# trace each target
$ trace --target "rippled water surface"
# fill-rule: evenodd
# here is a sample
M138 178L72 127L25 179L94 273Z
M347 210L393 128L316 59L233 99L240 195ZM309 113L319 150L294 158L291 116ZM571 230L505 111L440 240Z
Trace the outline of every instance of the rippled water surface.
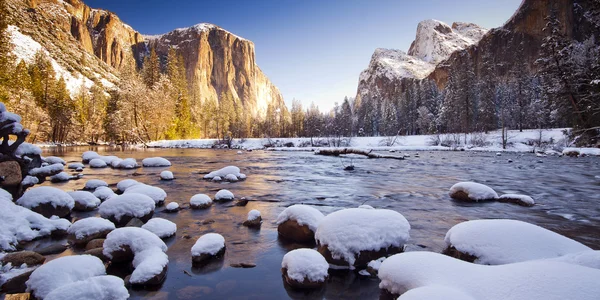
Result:
M403 214L411 224L411 240L407 251L422 250L441 252L444 247L444 235L451 226L466 220L488 218L510 218L534 223L577 240L595 249L600 249L600 178L599 158L536 157L531 154L504 154L499 157L492 153L452 152L420 152L418 158L413 151L406 160L354 158L355 171L344 171L342 166L350 163L349 159L319 156L309 152L273 152L257 151L241 154L227 150L167 149L130 150L103 148L95 150L102 154L136 158L140 162L144 157L159 156L169 159L174 166L167 168L140 168L135 170L85 169L83 179L60 184L44 183L68 190L82 189L87 179L102 179L113 186L120 180L130 178L163 188L168 194L167 202L177 202L186 208L175 214L163 212L164 207L158 208L155 215L175 222L178 227L176 236L167 240L169 261L166 282L155 291L131 290L132 298L175 299L324 299L375 299L379 297L378 280L358 276L353 273L332 274L325 290L307 294L288 290L284 287L280 270L282 257L287 251L303 246L279 241L274 220L285 207L299 203L313 205L326 214L342 208L356 207L364 203L377 208L393 209ZM530 208L504 203L462 203L451 200L447 194L449 188L458 181L476 181L490 186L500 193L520 193L532 196L538 204ZM201 269L192 268L190 249L197 238L207 232L216 232L225 236L227 249L224 259ZM237 198L245 197L250 200L247 206L239 207L228 204L216 204L207 210L189 210L185 205L193 194L202 193L211 195L224 188L232 191ZM229 165L236 165L248 176L247 180L236 183L213 183L202 179L203 174ZM89 148L48 149L44 155L57 155L69 162L81 161L81 153ZM258 231L241 225L250 209L260 209L264 222ZM159 181L159 173L166 169L172 171L177 179L169 182ZM254 263L257 267L245 269L230 267L236 263ZM68 249L63 255L73 254Z

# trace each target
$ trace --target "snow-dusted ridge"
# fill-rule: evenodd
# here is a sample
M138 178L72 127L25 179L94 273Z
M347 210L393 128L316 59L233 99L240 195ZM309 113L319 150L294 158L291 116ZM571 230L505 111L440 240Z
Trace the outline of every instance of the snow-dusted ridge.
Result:
M178 34L184 34L192 32L200 33L201 32L208 32L212 30L221 30L226 32L236 38L240 40L246 41L252 43L252 42L244 38L230 32L214 24L208 23L199 23L189 27L177 28L173 30L163 34L153 35L142 35L145 41L163 39L165 36L177 33Z

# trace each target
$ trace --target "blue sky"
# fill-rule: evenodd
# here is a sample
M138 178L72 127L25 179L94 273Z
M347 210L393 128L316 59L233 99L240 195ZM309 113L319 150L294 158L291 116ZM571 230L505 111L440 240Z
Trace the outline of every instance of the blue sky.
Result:
M411 1L395 0L255 0L222 0L218 1L184 0L171 1L157 0L84 0L90 7L107 9L116 13L124 21L143 34L162 34L177 28L188 27L198 23L213 23L233 33L253 41L255 45L257 63L262 70L281 91L288 105L295 98L308 105L313 101L323 110L330 109L335 102L341 102L345 96L355 96L359 73L367 67L375 48L393 48L407 51L414 38L418 22L427 19L437 19L450 24L455 21L472 22L487 28L499 27L513 14L522 0L415 0Z

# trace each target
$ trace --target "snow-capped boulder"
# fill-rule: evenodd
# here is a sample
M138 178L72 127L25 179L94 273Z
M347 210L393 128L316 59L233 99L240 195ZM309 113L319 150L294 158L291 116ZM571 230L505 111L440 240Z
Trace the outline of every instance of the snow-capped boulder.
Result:
M287 208L278 215L276 222L278 226L278 234L285 238L297 242L310 242L314 241L314 234L320 221L325 217L320 211L310 206L301 204L297 205L293 205Z
M174 176L172 172L170 171L162 171L160 174L161 181L162 180L173 180L174 178Z
M74 222L68 230L68 239L70 243L80 247L86 246L89 241L96 239L101 239L106 237L106 235L116 228L114 224L108 220L102 218L94 217L88 217Z
M176 234L177 227L176 224L168 220L161 218L152 218L145 224L141 228L145 229L155 234L160 238L167 238L172 236Z
M36 177L28 175L21 181L21 185L24 190L29 188L39 183L40 180Z
M34 176L39 178L43 178L61 173L64 169L64 165L63 165L59 163L58 164L54 164L40 167L32 169L29 171L29 175Z
M109 233L104 243L103 254L114 262L123 262L132 261L134 270L130 278L130 283L134 285L157 285L163 282L166 276L168 258L166 254L167 248L166 244L155 234L145 229L134 227L125 227L116 229Z
M232 174L227 174L229 175L226 175L224 179L227 181L231 182L235 182L239 181L238 177L236 175Z
M516 220L499 219L495 220L476 220L459 223L451 228L444 237L447 246L446 253L453 257L474 262L480 264L499 265L538 259L555 258L568 254L591 250L590 248L576 241L536 225Z
M331 213L321 220L315 233L315 238L317 242L318 250L327 260L331 264L339 266L364 268L371 260L401 252L409 238L410 225L403 215L393 210L349 208Z
M262 222L262 219L260 211L254 209L250 211L249 211L247 216L247 220L245 221L244 221L243 225L249 227L260 227Z
M72 283L64 285L55 289L48 293L44 300L78 300L83 299L106 300L125 300L129 298L129 294L124 282L121 278L110 275L106 275L102 276L95 276L84 280L76 281Z
M375 208L369 205L364 204L359 206L358 207L358 208L367 209L373 209Z
M113 160L112 160L109 165L111 167L116 169L118 167L119 163L120 163L124 160L120 158L117 159Z
M119 162L123 160L116 156L101 156L97 158L101 160L103 160L106 164L108 166L112 166L113 162L117 161Z
M53 183L65 182L71 180L73 177L69 174L65 172L60 172L62 173L59 173L50 177L50 181Z
M245 174L240 173L240 169L238 167L234 166L228 166L223 168L209 173L204 176L204 179L213 179L214 177L225 178L225 180L232 181L236 181L241 180L246 178ZM232 175L228 179L227 175Z
M68 165L68 169L77 170L84 170L82 169L86 166L84 164L80 163L69 163Z
M570 253L559 257L547 259L548 260L578 265L596 269L600 269L600 250L587 250L582 252Z
M394 298L410 290L425 287L433 288L440 286L455 290L449 295L463 294L459 299L516 300L543 299L548 300L571 299L595 300L600 294L600 287L597 280L600 276L600 270L552 261L530 261L497 266L476 265L447 256L431 252L408 252L395 255L388 258L382 263L378 276L381 280L379 287L392 294ZM431 299L427 298L401 297L400 299Z
M212 200L208 195L204 194L196 194L190 198L190 207L193 209L204 209L208 208L212 205L213 201Z
M116 195L113 190L108 187L102 186L100 186L94 190L93 195L102 201L106 200L111 197L116 196Z
M131 158L128 158L118 161L114 167L114 168L119 169L134 169L139 167L139 165L136 160L137 159Z
M124 192L126 189L135 185L139 184L141 183L133 179L126 179L117 183L117 188L120 192Z
M385 257L381 257L381 258L374 260L370 261L367 265L367 269L366 270L370 275L377 276L378 272L382 262L387 258Z
M89 166L92 168L105 168L107 167L107 163L103 160L100 158L95 158L89 161Z
M86 280L91 277L105 275L106 271L104 265L100 259L89 255L75 255L73 256L66 256L55 259L41 266L34 271L26 283L28 292L38 299L45 299L47 295L56 289L74 282Z
M149 158L146 158L142 160L142 165L145 167L166 167L171 166L171 162L164 158L160 157L153 157Z
M109 198L99 206L99 212L102 217L109 220L118 226L125 226L131 219L136 218L140 219L143 222L147 222L153 215L155 207L155 203L153 199L145 195L136 193L129 193L127 194L119 195Z
M535 202L533 198L529 196L525 195L513 194L502 194L498 199L499 202L503 202L514 203L523 206L531 206L535 205Z
M18 204L42 215L48 218L54 216L63 217L69 215L74 206L74 200L69 194L59 189L45 186L43 187L38 187L27 190L16 202Z
M222 235L215 233L208 233L203 235L196 241L191 250L192 258L192 262L197 265L200 266L204 265L213 259L217 259L223 256L226 250L224 237Z
M234 199L234 197L233 193L225 189L222 189L217 192L214 199L216 201L230 201Z
M176 202L171 202L166 205L165 210L168 212L175 212L179 211L180 208L178 203Z
M223 180L220 176L216 176L212 178L211 181L216 182L221 182Z
M284 255L282 262L282 272L284 277L284 281L293 288L305 289L320 288L325 285L328 274L329 264L320 253L312 249L307 249L305 248L293 250Z
M82 161L84 164L88 163L93 159L99 158L101 157L97 152L91 151L87 151L82 154Z
M86 182L84 188L86 190L95 190L99 187L108 187L108 183L105 182L105 181L97 179L91 179Z
M90 192L86 191L73 191L67 193L73 198L74 202L74 206L73 210L78 211L90 211L96 209L101 203L100 199Z
M141 183L138 183L126 188L123 194L128 194L133 193L146 195L154 200L156 205L159 206L163 204L168 194L161 188Z
M42 159L46 162L51 165L54 164L59 164L66 165L66 162L62 158L54 156L49 156Z
M491 188L485 185L479 183L471 182L461 182L456 184L451 187L449 193L450 197L457 200L466 201L473 201L475 202L479 201L492 200L498 198L497 193Z

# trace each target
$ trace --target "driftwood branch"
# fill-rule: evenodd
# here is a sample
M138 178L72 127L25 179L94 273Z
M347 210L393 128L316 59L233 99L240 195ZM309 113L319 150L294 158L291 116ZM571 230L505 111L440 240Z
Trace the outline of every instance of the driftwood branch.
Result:
M354 154L367 156L369 158L384 158L402 160L405 158L401 156L385 155L386 154L373 153L371 149L370 151L360 149L352 148L333 148L331 149L322 149L315 152L315 154L319 155L332 156L337 156L347 154Z

